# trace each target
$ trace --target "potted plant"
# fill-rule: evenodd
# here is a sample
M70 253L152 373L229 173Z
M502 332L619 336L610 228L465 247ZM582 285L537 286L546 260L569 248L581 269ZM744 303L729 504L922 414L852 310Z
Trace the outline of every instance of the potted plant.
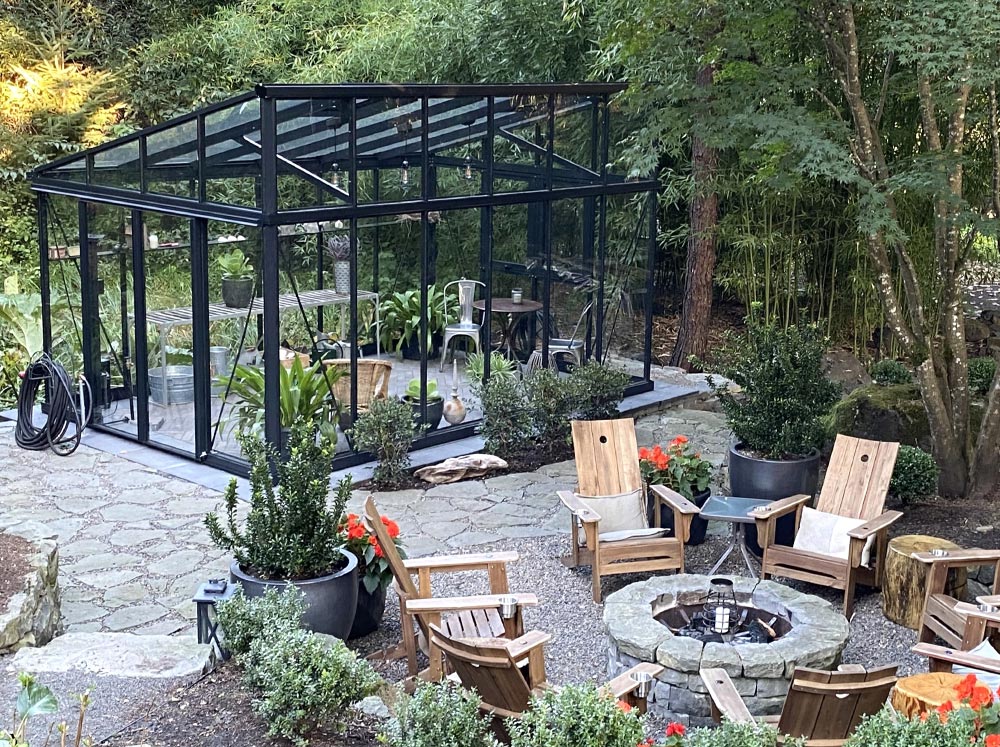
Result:
M692 448L687 437L680 434L669 442L665 450L660 444L650 448L640 448L638 453L640 468L645 486L661 484L681 494L701 508L710 495L709 484L712 472L712 464ZM708 521L696 515L692 520L687 545L698 545L704 542ZM661 505L660 527L673 529L673 511ZM650 524L653 525L652 503L648 507Z
M383 349L394 350L402 359L420 360L420 348L419 333L424 310L421 299L421 292L417 289L410 289L403 292L395 292L380 304L380 336ZM426 345L429 357L436 357L441 342L444 328L453 314L445 314L445 294L433 284L427 287L427 338ZM457 301L450 295L448 301L449 310L457 308Z
M367 635L377 630L384 614L386 590L392 579L392 572L374 533L368 530L360 515L350 513L340 527L345 547L359 558L359 581L357 609L349 638L353 639ZM407 557L399 538L400 530L396 522L383 515L381 518L401 558Z
M245 308L249 306L253 298L254 286L254 269L245 256L238 248L217 257L216 263L222 271L221 292L224 304L228 307L235 308Z
M839 397L839 387L826 377L823 356L827 347L827 339L815 324L799 324L784 328L760 318L761 310L754 306L747 318L747 330L739 336L728 335L723 347L714 357L710 369L738 385L740 391L733 391L728 382L717 382L709 375L709 383L718 397L735 439L729 450L730 489L733 496L774 500L797 494L815 495L818 481L819 450L827 437L822 419ZM777 542L791 544L794 532L794 515L779 521ZM749 545L759 553L755 532Z
M350 476L338 482L331 508L327 505L333 446L327 441L318 437L318 423L299 419L292 428L288 461L281 461L272 447L253 434L237 435L250 467L250 509L243 523L237 517L238 500L236 479L231 481L224 495L225 520L213 511L206 516L205 523L210 537L217 546L234 554L229 573L233 582L240 582L245 596L251 598L263 595L266 589L294 585L305 597L307 609L302 619L306 628L345 639L353 624L358 592L358 558L344 548L344 537L340 531L352 486ZM272 481L272 465L277 475L277 489Z
M428 432L436 429L443 415L444 401L443 396L439 393L436 379L427 379L426 393L427 413L426 419L421 418L421 391L419 378L413 378L409 382L406 390L401 399L412 407L414 421L418 424L426 424Z
M335 289L338 293L348 294L350 290L350 237L341 233L330 237L327 242L327 254L333 261Z
M318 362L308 367L304 366L300 358L296 357L289 367L279 366L279 415L282 432L281 454L286 454L289 431L294 423L300 420L307 420L316 423L321 436L332 444L336 445L339 405L332 395L336 381L344 374L342 369ZM235 367L230 392L240 400L234 408L232 417L241 433L259 433L262 426L264 414L264 372L259 368L240 364Z

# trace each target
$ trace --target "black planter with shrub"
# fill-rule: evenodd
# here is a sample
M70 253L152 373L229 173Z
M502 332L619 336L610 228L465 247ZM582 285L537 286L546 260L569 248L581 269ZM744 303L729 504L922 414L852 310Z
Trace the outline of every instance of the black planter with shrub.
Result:
M773 500L803 493L815 496L818 476L819 450L827 439L823 420L839 397L839 386L827 378L823 358L829 342L815 324L800 324L783 327L763 318L759 305L755 305L747 319L747 330L739 335L730 334L707 368L739 386L739 391L732 391L728 383L708 379L719 399L736 440L730 452L730 492L733 496ZM794 539L794 515L779 522L776 543L791 545ZM760 554L754 525L747 527L747 543L756 554Z

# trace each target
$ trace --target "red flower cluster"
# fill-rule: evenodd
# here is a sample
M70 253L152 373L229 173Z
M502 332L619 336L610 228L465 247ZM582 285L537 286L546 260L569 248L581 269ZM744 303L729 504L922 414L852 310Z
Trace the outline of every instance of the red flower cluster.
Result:
M676 722L672 722L667 726L666 731L666 737L677 736L683 736L686 730L683 724Z
M681 747L684 743L684 736L686 732L686 728L683 724L676 722L671 722L666 728L664 741L658 742L651 737L639 742L635 747Z
M986 736L984 743L985 747L1000 747L1000 734L991 734Z
M651 449L644 447L640 448L638 452L638 456L641 461L649 461L653 467L658 470L665 470L669 464L670 456L664 452L660 445L656 445Z

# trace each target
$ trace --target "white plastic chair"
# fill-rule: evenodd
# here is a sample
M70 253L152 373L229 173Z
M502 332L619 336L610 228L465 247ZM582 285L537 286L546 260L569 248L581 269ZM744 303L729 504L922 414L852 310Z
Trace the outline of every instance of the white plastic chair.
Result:
M443 370L451 340L457 337L466 337L472 340L476 352L480 352L480 339L481 325L473 322L473 304L476 293L476 286L486 286L481 281L462 279L447 283L444 287L444 312L446 318L448 313L447 303L448 295L448 288L453 285L458 285L458 296L459 318L458 322L446 325L439 370Z

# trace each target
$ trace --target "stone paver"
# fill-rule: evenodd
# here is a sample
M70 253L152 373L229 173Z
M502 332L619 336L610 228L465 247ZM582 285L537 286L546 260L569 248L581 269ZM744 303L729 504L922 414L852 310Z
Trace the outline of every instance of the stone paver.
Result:
M227 574L230 557L210 544L202 518L221 503L221 494L116 456L83 446L69 458L18 449L14 441L12 423L0 425L0 520L31 519L43 521L59 535L64 622L69 631L133 631L153 634L193 630L194 605L189 601L201 580ZM568 520L555 491L572 489L576 479L573 461L547 465L534 472L499 476L482 480L375 494L376 505L400 524L410 556L467 551L477 545L504 540L567 534ZM643 418L636 424L639 445L663 443L682 433L714 464L724 464L730 436L722 414L699 410L675 409ZM350 510L360 513L367 491L357 490L349 503ZM720 488L726 478L720 470L716 483Z

